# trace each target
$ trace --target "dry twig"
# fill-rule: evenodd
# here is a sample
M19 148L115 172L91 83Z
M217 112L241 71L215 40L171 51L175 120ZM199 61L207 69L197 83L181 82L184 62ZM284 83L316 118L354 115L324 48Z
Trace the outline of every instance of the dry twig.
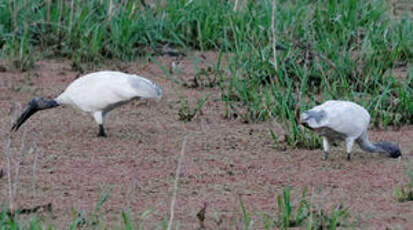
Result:
M187 143L187 136L185 136L183 142L180 156L178 164L176 171L176 173L174 185L172 198L170 208L170 218L168 224L167 230L171 230L172 225L174 216L174 208L176 200L176 196L178 188L178 182L181 168L184 156L186 143Z

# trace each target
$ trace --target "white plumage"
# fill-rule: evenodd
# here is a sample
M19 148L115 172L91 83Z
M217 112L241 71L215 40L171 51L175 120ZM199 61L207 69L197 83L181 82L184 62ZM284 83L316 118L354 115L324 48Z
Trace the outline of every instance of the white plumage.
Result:
M99 132L98 136L106 136L103 126L103 121L106 114L110 111L118 106L135 99L144 98L148 98L160 99L162 96L162 90L156 84L149 80L139 76L118 72L106 71L91 73L77 79L70 84L63 93L53 100L46 100L42 98L35 98L31 100L23 113L14 124L12 129L16 131L29 117L39 110L52 108L61 105L68 105L73 107L78 110L92 114L99 126Z
M355 103L348 101L339 101L331 100L302 113L300 117L300 123L306 127L315 131L320 134L323 138L324 158L327 159L330 148L330 142L337 140L344 140L346 144L347 158L350 161L352 148L355 141L359 144L362 149L369 152L387 153L390 157L397 157L401 155L400 150L396 144L389 142L381 142L373 144L369 142L367 134L368 124L369 126L370 116L367 110Z

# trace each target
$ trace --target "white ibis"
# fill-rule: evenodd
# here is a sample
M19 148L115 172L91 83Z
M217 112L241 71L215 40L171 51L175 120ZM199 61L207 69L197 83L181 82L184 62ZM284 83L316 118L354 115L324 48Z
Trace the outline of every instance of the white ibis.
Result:
M139 76L119 72L105 71L101 72L91 73L77 79L70 84L63 93L54 99L48 100L41 97L36 97L30 101L24 111L12 126L12 131L17 131L22 124L31 116L38 111L53 108L62 105L69 105L81 111L92 114L98 124L99 128L98 136L103 137L107 137L103 125L104 116L113 109L134 99L149 98L160 99L162 96L162 90L156 84L149 80Z
M370 116L367 110L355 103L348 101L339 101L331 100L324 103L302 113L300 117L300 123L306 127L318 133L323 137L324 159L328 158L330 147L330 143L336 140L344 140L346 145L347 160L350 160L352 148L355 140L363 150L369 152L375 152L387 154L390 157L397 158L402 154L400 149L397 144L390 142L380 142L372 144L368 139L367 132L370 119Z

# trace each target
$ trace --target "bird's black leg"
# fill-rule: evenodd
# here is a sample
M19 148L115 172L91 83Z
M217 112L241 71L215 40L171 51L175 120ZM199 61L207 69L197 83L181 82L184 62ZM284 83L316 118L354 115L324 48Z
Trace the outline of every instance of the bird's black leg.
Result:
M107 136L105 132L104 128L102 124L99 124L99 131L97 136L100 137L107 137Z

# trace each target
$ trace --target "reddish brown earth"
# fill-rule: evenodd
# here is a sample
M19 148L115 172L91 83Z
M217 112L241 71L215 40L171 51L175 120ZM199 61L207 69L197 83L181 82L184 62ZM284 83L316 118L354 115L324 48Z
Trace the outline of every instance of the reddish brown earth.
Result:
M252 229L262 229L261 213L276 215L277 205L276 198L285 186L291 186L294 204L298 203L298 196L304 188L308 189L308 200L312 200L313 204L328 210L341 203L348 208L356 228L369 229L413 229L413 202L397 202L394 197L395 187L409 182L404 168L412 169L413 127L408 125L397 130L370 130L370 140L387 140L399 142L405 156L401 159L391 159L374 154L366 153L355 147L353 159L347 162L342 146L335 148L328 161L321 161L321 150L288 149L283 152L274 147L269 129L280 135L284 132L271 121L255 124L245 124L238 120L228 120L223 117L224 106L220 101L220 91L216 89L193 89L179 86L166 78L158 65L145 61L128 64L110 64L111 68L138 74L153 80L163 88L164 96L160 102L151 101L147 102L137 101L126 105L112 112L106 121L108 138L96 138L97 126L91 116L85 115L70 108L60 108L40 112L32 117L11 139L11 147L7 148L11 124L29 100L35 96L55 97L80 74L71 69L69 62L62 60L39 61L34 69L25 73L10 71L0 73L0 118L0 134L2 149L0 164L6 174L0 180L0 204L10 204L6 152L12 153L12 175L18 170L18 180L11 181L16 185L14 208L30 208L51 203L53 212L39 211L36 215L60 229L70 224L78 211L90 215L96 206L99 194L104 190L111 189L110 197L103 205L99 214L107 226L121 226L121 211L130 208L133 220L141 222L140 215L147 210L152 210L145 220L145 227L160 226L162 218L169 213L175 176L184 137L188 136L176 199L174 224L179 225L179 229L196 229L200 226L196 216L206 201L207 205L205 224L208 229L236 229L240 213L239 197L241 197L253 219ZM192 107L207 94L211 95L202 110L191 122L184 123L177 118L182 98L186 98ZM192 59L188 57L177 63L181 71L180 77L184 80L193 79ZM175 59L165 56L156 59L166 66L170 66ZM207 53L203 56L213 64L215 54ZM235 218L237 222L231 226L230 221Z

